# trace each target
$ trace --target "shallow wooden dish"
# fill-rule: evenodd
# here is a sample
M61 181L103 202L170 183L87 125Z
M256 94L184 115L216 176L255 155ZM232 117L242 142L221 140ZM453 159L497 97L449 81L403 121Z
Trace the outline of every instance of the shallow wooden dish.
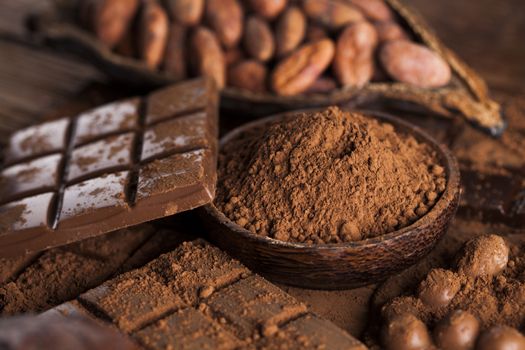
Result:
M250 268L260 273L272 281L295 286L316 289L347 289L377 282L410 266L425 256L445 233L458 206L460 187L460 176L457 163L450 151L419 129L395 117L375 112L365 112L380 120L391 123L397 131L413 135L420 141L429 144L437 153L447 173L447 185L443 194L432 209L423 217L411 225L383 236L350 243L311 246L306 244L285 242L251 233L230 220L212 204L200 208L199 212L207 229L208 239L240 260ZM246 124L232 131L221 139L221 145L226 143L238 134L250 128L270 123L299 113L295 111L276 115Z

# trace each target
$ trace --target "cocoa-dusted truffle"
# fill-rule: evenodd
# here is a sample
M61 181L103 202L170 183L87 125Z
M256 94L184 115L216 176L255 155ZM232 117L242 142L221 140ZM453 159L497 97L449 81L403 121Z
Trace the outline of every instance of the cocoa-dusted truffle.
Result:
M383 330L383 343L388 350L423 350L428 349L431 344L430 336L426 326L424 323L412 314L404 314L393 319Z
M477 346L477 350L520 350L525 349L525 337L519 332L515 329L511 327L505 326L495 326L490 329L482 334L479 339Z
M492 276L497 274L503 270L507 265L509 254L509 248L503 238L497 235L485 235L476 238L468 242L465 246L464 253L458 263L458 271L463 273L471 277L486 276Z
M452 271L441 269L434 269L427 275L426 279L421 282L418 293L422 302L432 309L437 309L445 306L449 304L461 287L460 281L457 275Z
M437 347L444 349L469 350L474 348L479 331L479 321L469 311L457 310L439 323L434 330L434 337Z

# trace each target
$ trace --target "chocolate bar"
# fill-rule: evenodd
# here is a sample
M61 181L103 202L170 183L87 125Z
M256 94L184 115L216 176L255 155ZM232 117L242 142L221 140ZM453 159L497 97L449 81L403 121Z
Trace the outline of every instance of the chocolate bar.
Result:
M0 257L39 251L177 213L209 203L214 197L216 180L217 124L218 94L213 84L206 80L198 79L172 86L155 92L143 98L134 98L106 105L74 117L64 118L24 129L13 134L9 140L4 159L5 163L0 173Z
M108 349L131 350L139 350L138 346L128 338L110 327L99 324L88 318L84 317L75 317L65 318L57 314L50 314L45 317L26 316L0 319L0 340L1 348L5 350L16 350L33 349L52 350L57 349L98 350Z
M45 318L54 315L69 317L85 316L100 322L109 322L147 349L163 349L167 348L188 349L205 348L218 349L258 348L267 349L284 347L288 349L319 348L342 349L367 349L364 345L341 329L311 313L306 306L262 278L254 274L223 252L201 240L183 243L173 251L159 257L143 267L121 275L81 295L75 300L58 306L40 315Z

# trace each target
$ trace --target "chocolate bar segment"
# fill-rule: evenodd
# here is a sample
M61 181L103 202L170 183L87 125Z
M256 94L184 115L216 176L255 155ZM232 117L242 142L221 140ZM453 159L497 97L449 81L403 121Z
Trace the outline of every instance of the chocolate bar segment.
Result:
M103 106L76 116L31 127L15 133L10 139L5 156L6 164L0 173L0 257L39 251L192 209L211 202L214 196L216 179L218 93L212 82L204 79L195 79L157 91L143 98L133 98Z

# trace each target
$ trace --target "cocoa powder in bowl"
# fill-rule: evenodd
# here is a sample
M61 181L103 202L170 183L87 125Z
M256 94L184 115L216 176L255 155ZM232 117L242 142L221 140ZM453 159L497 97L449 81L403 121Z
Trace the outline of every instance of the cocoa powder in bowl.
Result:
M419 142L412 136L396 132L393 126L357 113L342 111L335 107L321 111L304 113L261 127L256 127L237 135L222 146L219 158L219 182L215 204L232 221L254 233L283 241L312 244L324 244L348 242L379 236L410 225L425 214L436 202L446 187L446 174L435 153L429 145Z

